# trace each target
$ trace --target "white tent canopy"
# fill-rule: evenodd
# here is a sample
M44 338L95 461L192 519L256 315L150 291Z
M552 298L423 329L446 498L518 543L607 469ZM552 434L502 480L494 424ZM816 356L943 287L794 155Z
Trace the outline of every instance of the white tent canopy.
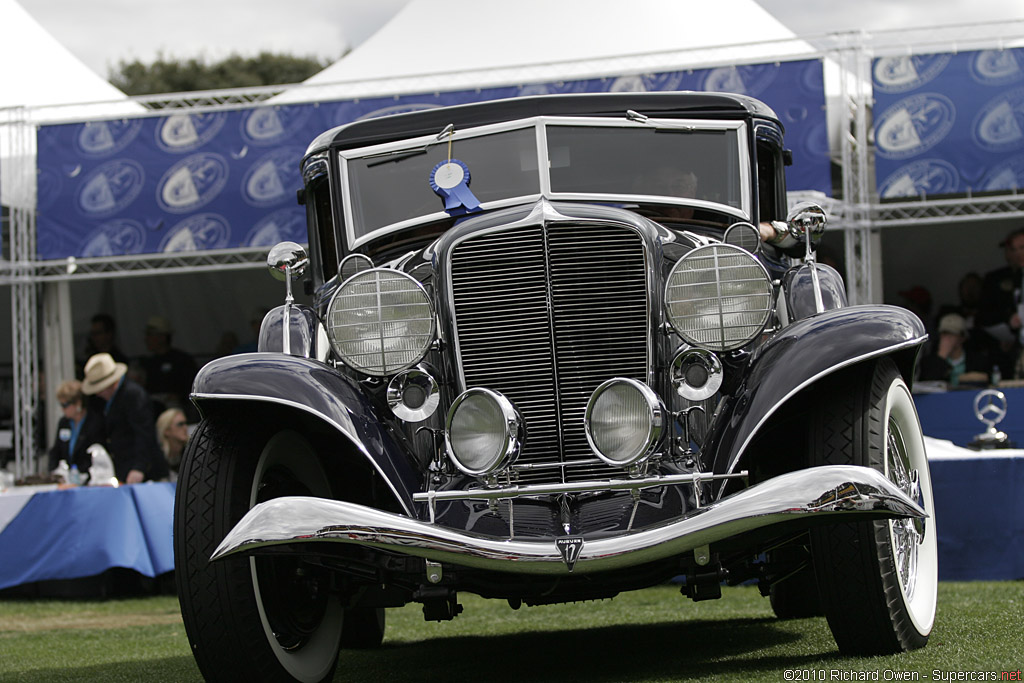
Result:
M34 164L35 140L32 126L41 123L88 117L113 116L141 112L144 108L128 100L127 96L85 65L41 26L14 0L0 0L0 24L3 28L3 35L0 39L0 63L4 66L0 81L0 197L5 205L34 206L34 187L23 181L33 176L34 167L24 168L24 164Z
M282 96L277 101L315 101L553 81L635 73L647 73L725 63L740 64L814 53L815 49L794 34L753 0L720 0L710 3L687 0L649 0L637 9L615 0L522 0L504 6L470 0L411 0L391 21L349 54Z

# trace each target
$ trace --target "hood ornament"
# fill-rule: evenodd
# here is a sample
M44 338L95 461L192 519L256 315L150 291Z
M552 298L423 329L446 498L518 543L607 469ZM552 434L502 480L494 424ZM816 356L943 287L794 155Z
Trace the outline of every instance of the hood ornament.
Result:
M987 389L978 393L975 398L973 404L974 413L978 420L987 425L987 429L981 434L976 435L974 441L967 445L974 450L983 450L1001 448L1012 448L1013 444L1006 433L996 429L995 425L1002 421L1007 416L1007 401L1004 393L996 389Z

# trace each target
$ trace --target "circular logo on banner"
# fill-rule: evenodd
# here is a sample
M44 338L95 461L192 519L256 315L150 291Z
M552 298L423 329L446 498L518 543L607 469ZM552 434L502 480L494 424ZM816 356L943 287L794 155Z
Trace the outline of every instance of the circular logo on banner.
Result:
M977 53L970 61L970 71L972 76L977 82L987 85L1005 85L1019 80L1024 77L1024 73L1013 50L984 50Z
M622 76L615 79L608 88L608 92L646 92L646 87L642 75L632 75Z
M984 191L1004 191L1008 190L1017 191L1024 189L1024 158L1017 157L993 167L986 175L982 181L980 189Z
M773 64L733 66L715 68L709 71L704 82L703 90L710 92L731 92L754 96L766 90L776 78L778 67Z
M198 251L221 249L228 247L231 232L229 223L225 217L212 213L203 213L190 216L172 227L164 237L159 246L159 251L164 253Z
M875 130L875 137L878 154L883 157L893 159L905 158L919 154L932 147L946 137L954 124L956 111L952 101L943 95L935 93L923 93L903 99L889 107L879 118Z
M829 133L827 123L823 121L814 125L807 133L802 145L803 148L811 158L821 158L828 159L830 152L830 143L828 133ZM799 141L799 134L797 138Z
M212 153L198 153L181 160L169 169L160 180L157 191L157 201L164 210L174 213L183 213L193 211L208 203L219 194L227 182L229 171L227 161L219 155Z
M141 253L145 245L145 231L141 223L127 219L115 219L102 224L90 233L82 243L78 251L81 257L106 257Z
M875 85L879 90L889 93L898 93L916 89L932 80L943 71L952 58L951 54L926 54L922 55L884 57L876 60L873 69Z
M270 206L286 199L290 191L297 189L298 181L297 169L303 152L300 148L286 147L274 151L262 157L253 164L247 172L242 182L243 196L248 203L260 207Z
M975 118L972 134L977 145L992 151L1006 151L1015 149L1024 144L1024 88L1018 88L1004 92L985 104Z
M245 247L271 247L283 241L290 241L298 243L306 242L307 238L305 213L301 207L295 207L277 210L261 220L251 229L245 240Z
M174 153L181 153L193 150L205 144L217 135L228 118L226 112L214 112L210 113L189 114L181 113L169 116L156 126L156 140L159 147L166 151Z
M96 157L109 156L122 150L135 139L142 127L142 119L117 120L88 122L82 125L76 140L79 151L86 156Z
M78 207L84 213L93 217L102 217L112 215L120 211L132 203L142 190L145 175L142 166L133 160L125 159L117 159L105 163L91 172L84 178L78 194Z
M242 135L247 142L257 145L267 145L276 143L296 133L305 123L311 115L312 107L308 105L300 106L285 106L257 108L243 116L241 124Z
M942 195L956 192L959 182L959 176L954 166L942 160L936 159L923 159L903 166L888 176L879 186L879 195L884 199Z

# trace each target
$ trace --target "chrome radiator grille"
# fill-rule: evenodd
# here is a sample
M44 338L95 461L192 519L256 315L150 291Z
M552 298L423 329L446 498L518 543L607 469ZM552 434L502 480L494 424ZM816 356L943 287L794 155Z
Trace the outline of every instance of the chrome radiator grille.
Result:
M584 411L588 398L602 381L617 376L646 381L650 364L648 335L649 305L644 243L638 234L624 227L598 225L532 226L471 237L458 245L451 255L451 287L464 387L487 387L501 392L515 404L527 423L527 443L517 463L522 482L573 481L609 475L612 469L595 458L587 443L584 428Z

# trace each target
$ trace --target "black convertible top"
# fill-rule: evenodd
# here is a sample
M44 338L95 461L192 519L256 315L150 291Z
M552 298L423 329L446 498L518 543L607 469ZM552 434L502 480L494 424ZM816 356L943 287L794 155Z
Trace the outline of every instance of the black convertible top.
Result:
M424 110L358 121L333 128L318 136L307 149L306 156L329 148L347 149L437 133L449 124L454 124L456 129L540 116L624 116L629 109L646 116L661 118L679 118L702 117L738 119L754 116L778 121L777 116L768 106L756 99L739 94L692 92L679 92L570 94L512 98Z

